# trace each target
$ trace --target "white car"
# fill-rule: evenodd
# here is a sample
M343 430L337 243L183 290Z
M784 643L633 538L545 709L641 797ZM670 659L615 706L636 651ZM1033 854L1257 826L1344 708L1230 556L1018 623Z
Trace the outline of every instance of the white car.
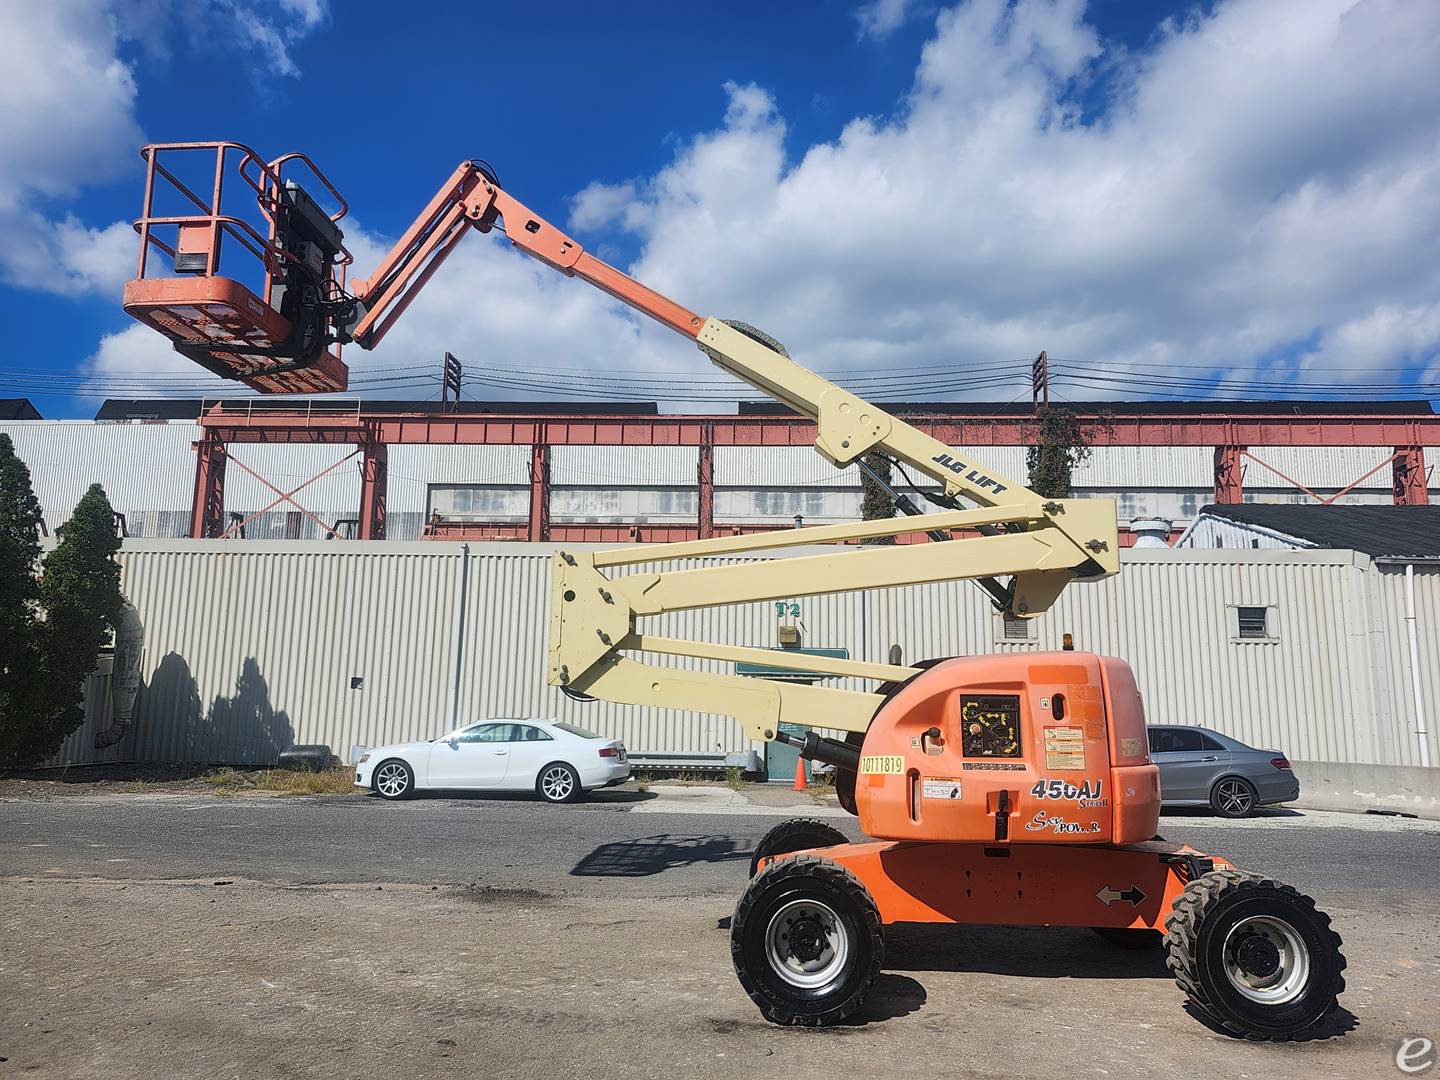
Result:
M560 803L577 800L587 791L624 782L631 773L624 744L564 722L533 720L491 720L476 722L435 739L368 749L358 759L354 785L372 789L386 799L405 799L418 790L461 789L465 790L534 791L547 802Z

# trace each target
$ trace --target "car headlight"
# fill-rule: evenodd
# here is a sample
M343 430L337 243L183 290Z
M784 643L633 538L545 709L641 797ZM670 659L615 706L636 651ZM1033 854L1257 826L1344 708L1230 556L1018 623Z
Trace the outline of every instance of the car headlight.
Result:
M357 763L362 765L368 761L370 757L370 753L364 753L359 759Z

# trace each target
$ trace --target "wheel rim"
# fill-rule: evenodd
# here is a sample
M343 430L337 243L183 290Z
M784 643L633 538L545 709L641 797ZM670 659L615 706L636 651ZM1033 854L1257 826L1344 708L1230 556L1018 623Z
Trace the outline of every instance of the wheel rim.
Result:
M1223 950L1224 971L1231 984L1242 996L1255 1003L1272 1006L1285 1004L1300 996L1308 982L1310 971L1310 954L1299 933L1288 923L1270 916L1252 916L1241 920L1227 933Z
M388 763L380 767L376 777L376 785L382 794L392 797L403 793L406 789L409 782L405 767L398 763Z
M841 921L833 909L821 902L807 899L790 901L772 915L766 931L766 958L773 972L789 985L803 989L813 989L829 983L843 970L848 960L849 940Z
M1223 811L1230 813L1240 814L1247 813L1251 808L1254 799L1247 784L1237 780L1228 780L1221 783L1218 790L1219 801Z
M542 776L541 781L542 791L547 798L556 801L562 801L570 796L574 789L574 780L569 770L558 766L547 770Z

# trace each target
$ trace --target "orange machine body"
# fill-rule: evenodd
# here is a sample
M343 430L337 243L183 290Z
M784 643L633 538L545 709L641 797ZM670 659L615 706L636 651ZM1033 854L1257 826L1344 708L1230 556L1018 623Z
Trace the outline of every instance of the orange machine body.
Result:
M1158 769L1150 763L1143 708L1131 668L1122 660L1077 652L977 656L943 661L907 682L880 708L865 737L856 787L856 804L863 831L878 839L996 844L1133 844L1155 836L1160 807Z

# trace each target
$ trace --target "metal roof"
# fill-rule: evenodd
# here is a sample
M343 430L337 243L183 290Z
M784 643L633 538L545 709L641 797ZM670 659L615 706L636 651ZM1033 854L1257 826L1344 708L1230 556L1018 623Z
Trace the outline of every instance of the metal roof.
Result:
M655 402L612 402L547 400L539 401L487 401L465 400L447 405L434 400L422 401L320 397L255 396L229 399L106 399L95 415L95 420L195 420L205 410L218 406L226 410L252 413L313 408L317 411L332 412L346 410L363 414L392 413L439 414L449 412L465 414L572 416L602 415L609 416L651 416L659 413Z
M1434 415L1433 407L1428 400L1334 401L1320 400L1211 400L1065 401L1063 407L1088 416L1107 413L1117 416L1314 415ZM1034 406L1026 402L937 401L914 401L910 402L876 402L879 408L900 416L953 416L975 419L997 416L1027 415L1033 412ZM777 402L756 402L740 401L739 415L792 415L795 411Z
M0 398L0 420L35 420L42 419L41 415L27 398Z
M1440 557L1440 506L1357 506L1242 503L1221 505L1213 504L1202 507L1201 516L1222 519L1243 527L1252 526L1293 537L1300 543L1331 549L1348 549L1363 552L1373 557Z

